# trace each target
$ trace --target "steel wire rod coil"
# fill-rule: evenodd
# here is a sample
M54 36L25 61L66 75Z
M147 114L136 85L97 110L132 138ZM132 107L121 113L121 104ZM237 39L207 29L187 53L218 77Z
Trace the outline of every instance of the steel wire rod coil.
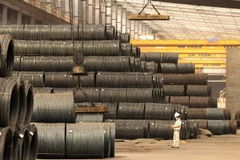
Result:
M191 63L178 63L177 66L177 70L178 74L194 74L195 72L195 64Z
M211 105L209 104L210 102L210 98L208 97L194 97L192 96L190 97L189 108L207 108Z
M38 148L38 131L35 125L33 124L32 124L28 126L28 128L30 139L30 147L29 160L35 160L37 156Z
M104 118L103 114L95 113L77 113L76 119L76 123L83 122L104 122Z
M153 88L127 88L126 91L126 101L123 101L124 99L121 101L118 102L138 103L143 103L150 102L154 102L155 97L154 96L154 92Z
M79 28L78 34L79 34L78 40L104 40L108 38L106 34L106 27L105 25L97 24L84 24L84 25L83 27L80 23Z
M145 52L141 52L140 55L140 60L142 61L146 61L146 53Z
M160 73L167 74L177 74L177 69L176 64L172 63L160 63Z
M12 76L17 77L21 77L22 80L29 80L29 81L33 86L38 87L44 87L45 85L45 72L28 72L22 71L24 72L14 71L12 74Z
M173 63L177 64L178 62L178 58L179 54L177 53L164 53L162 56L162 63Z
M170 104L151 103L146 103L145 106L145 119L150 119L167 120L172 120L173 118L175 108Z
M187 92L186 90L187 96L202 96L202 97L206 96L206 97L210 96L211 92L211 88L210 86L202 85L187 85Z
M141 62L140 58L135 58L135 72L140 72L141 70Z
M73 88L53 88L53 93L70 93L68 92L74 93L75 89Z
M231 110L229 109L224 109L224 120L231 120Z
M237 132L237 121L233 120L229 120L229 133L232 134L236 134Z
M0 139L0 160L11 160L13 157L13 153L12 149L13 145L13 139L14 131L13 129L9 127L4 127L6 128L1 128L0 130L1 134Z
M24 27L23 33L24 35L24 39L33 40L50 39L52 31L51 30L51 25L27 25L27 23ZM64 32L63 28L61 31Z
M154 62L159 64L160 63L161 63L162 58L160 53L153 52L153 53L148 52L146 53L145 54L145 61L154 61Z
M140 68L141 66L140 71L142 72L146 72L146 61L141 61Z
M29 81L25 81L23 82L24 84L25 93L26 103L26 109L27 107L24 123L25 125L29 125L31 120L33 108L33 88L31 84L30 85Z
M189 81L189 80L187 75L179 74L154 74L158 77L163 79L163 84L166 85L187 85Z
M81 82L81 86L84 87L95 87L96 79L95 72L88 72L86 76L81 76L80 78ZM78 77L74 76L73 76L71 72L67 72L68 80L67 78L68 84L68 85L64 87L75 87L77 86L79 81L78 82Z
M180 139L185 140L189 139L190 137L191 132L190 125L189 121L185 120L183 120L182 123L180 133Z
M15 39L23 39L24 35L23 37L24 34L23 32L24 30L24 25L19 25L15 24L13 25L0 25L0 34L9 34Z
M206 108L188 108L187 111L187 119L207 119L207 114L206 116L207 112L206 114Z
M224 113L224 109L220 108L206 108L206 119L211 120L225 120Z
M0 35L0 67L0 77L7 77L11 76L14 64L14 46L13 41L11 35L7 34L2 34L4 35Z
M74 101L75 103L88 102L102 102L101 98L101 94L102 92L100 88L81 88L81 90L77 90L74 94Z
M189 119L187 120L191 123L198 124L198 127L204 129L208 129L208 120L200 119L195 119L191 120L193 119Z
M131 55L135 57L140 57L140 48L139 48L136 46L132 46L132 54Z
M191 74L187 75L189 76L189 85L207 85L208 75L209 74Z
M211 97L210 100L210 107L213 108L217 108L218 106L217 102L218 104L218 102L217 98L213 97Z
M124 120L116 119L118 120L114 120L116 127L116 138L121 139L131 139L144 138L148 138L148 134L149 122L154 122L150 120ZM107 121L109 121L108 119Z
M55 94L47 93L38 93L34 95L34 108L32 116L32 121L35 122L47 122L52 123L61 122L74 123L76 120L75 108L74 99L73 93L53 93Z
M230 130L229 129L229 121L227 120L223 120L223 121L222 125L223 123L222 130L222 134L229 134Z
M130 61L130 67L129 71L131 72L135 72L135 58L132 56L129 57Z
M105 124L107 125L106 127L104 123L79 123L75 124L66 124L66 158L99 158L108 157L108 153L110 148L110 140L109 136L111 135L110 131L111 131L109 124Z
M100 102L109 102L113 103L118 102L128 102L127 99L127 89L125 88L101 88L100 91Z
M166 95L165 97L163 89L155 88L153 88L153 98L152 102L157 103L166 103Z
M47 39L56 40L71 40L71 39L75 40L79 39L79 26L77 25L51 25L50 38ZM85 40L85 37L84 38Z
M149 138L162 138L166 140L171 139L172 139L173 135L173 129L169 127L172 125L174 125L175 122L173 121L164 121L156 120L152 123L150 123L149 128Z
M68 87L68 79L69 77L68 72L46 72L45 75L45 86L48 87L62 87L60 88ZM77 86L77 85L78 84L74 85Z
M187 120L187 116L188 112L187 113L188 107L188 106L177 104L170 104L172 105L174 109L174 113L178 112L180 115L181 120Z
M190 102L189 96L171 96L170 99L170 103L173 104L179 104L187 106L189 106L189 100Z
M144 119L145 105L144 103L119 103L118 110L118 119Z
M49 87L35 87L32 89L34 94L39 93L54 93L54 89Z
M117 57L113 57L107 56L109 57L95 56L88 56L90 57L85 57L83 64L85 66L87 71L105 71L122 72L129 71L130 69L130 58L126 56L122 56L115 58Z
M14 125L17 123L19 112L19 91L17 83L17 80L13 78L0 78L0 119L0 127L5 127L9 125Z
M199 125L196 121L193 121L189 120L190 126L190 137L188 138L192 139L196 139L198 137L198 133Z
M153 73L147 72L143 73L139 72L125 72L124 79L124 87L137 87L142 88L149 87L147 88L152 87L153 87L152 74Z
M208 120L208 129L211 133L212 131L212 134L217 135L222 135L223 131L223 121L221 120Z
M185 87L182 85L164 85L163 87L164 93L165 95L170 96L184 96L185 94Z
M164 81L164 77L160 74L153 74L153 86L156 88L163 88Z
M106 26L106 38L109 40L113 40L117 39L117 32L115 27L113 26Z
M133 56L132 53L132 44L130 43L121 43L121 55L124 56Z
M155 61L149 61L151 62L146 62L145 71L146 72L148 72L157 73L159 69L159 64L154 62Z
M235 114L235 118L239 123L240 121L240 111L237 111Z
M61 159L65 158L65 153L66 149L65 146L66 142L65 131L65 123L34 123L38 130L38 152L37 157L40 158L52 158Z
M120 33L119 38L119 39L121 42L122 43L129 43L130 41L130 34L128 33Z

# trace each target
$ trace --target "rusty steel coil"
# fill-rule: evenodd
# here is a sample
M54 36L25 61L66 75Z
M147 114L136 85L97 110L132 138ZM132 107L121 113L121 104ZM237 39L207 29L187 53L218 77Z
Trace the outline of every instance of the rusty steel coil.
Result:
M164 94L168 96L184 96L185 94L185 87L182 85L163 85Z
M14 46L12 38L13 37L9 34L3 34L1 35L0 36L0 68L0 77L6 77L11 76L14 65Z
M109 102L113 103L118 102L128 102L127 99L127 89L125 88L101 88L100 91L100 102Z
M126 101L119 101L122 102L135 103L139 103L154 102L154 96L153 92L154 92L153 88L127 88L126 91Z
M189 81L188 76L181 74L156 74L156 76L161 77L163 80L163 84L166 85L187 85Z
M132 44L130 43L121 43L121 55L124 56L132 56Z
M15 39L23 39L24 37L24 31L23 33L24 29L24 25L19 25L16 24L12 25L0 25L0 34L9 34Z
M178 63L177 66L177 70L178 74L194 74L195 72L195 64L191 63Z
M211 88L210 86L202 85L187 85L187 92L186 90L187 96L200 96L204 97L205 96L207 97L211 95Z
M192 139L196 139L198 137L198 133L199 125L197 122L193 121L189 121L190 125L190 137L188 138Z
M119 103L118 110L118 119L144 119L145 105L144 103Z
M206 108L188 108L187 111L187 119L207 119L207 113Z
M198 127L204 129L208 129L208 120L200 119L192 119L194 120L190 119L189 120L190 124L193 123L194 124L198 124Z
M192 108L208 108L210 105L210 98L208 97L195 97L191 96L190 98L189 107Z
M178 58L179 54L177 53L164 53L162 56L162 63L173 63L177 64L178 62Z
M187 75L189 76L189 85L207 85L208 75L209 74L191 74Z
M14 71L12 74L12 76L17 77L21 77L22 80L27 80L35 87L44 87L45 85L45 72L30 72L24 71L22 72L18 71Z
M88 102L101 102L99 101L103 102L100 99L101 89L99 88L83 88L79 90L77 90L74 94L74 101L75 103Z
M164 76L163 78L162 74L153 74L153 86L156 88L163 88L164 80Z
M53 123L60 122L75 123L76 119L74 97L73 93L69 92L71 93L53 93L55 94L47 93L36 93L34 96L34 107L32 117L32 121L35 122L46 122Z
M120 33L119 38L119 39L121 42L122 43L129 43L130 41L130 34L128 33Z
M17 79L13 78L0 78L0 107L0 127L5 127L9 125L16 125L18 119L19 111L19 90L17 82Z
M176 64L172 63L160 63L160 73L169 74L177 74L177 69Z
M188 96L170 96L170 103L173 104L179 104L189 106L189 102L190 100Z

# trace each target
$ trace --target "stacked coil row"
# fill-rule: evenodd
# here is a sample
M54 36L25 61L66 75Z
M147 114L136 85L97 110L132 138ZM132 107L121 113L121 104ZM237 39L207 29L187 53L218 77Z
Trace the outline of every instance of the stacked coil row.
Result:
M9 77L11 78L0 78L0 110L0 153L0 160L25 159L34 160L36 159L38 144L38 133L37 129L34 125L30 125L31 118L33 107L33 93L31 84L27 81L23 81L19 78L15 78Z

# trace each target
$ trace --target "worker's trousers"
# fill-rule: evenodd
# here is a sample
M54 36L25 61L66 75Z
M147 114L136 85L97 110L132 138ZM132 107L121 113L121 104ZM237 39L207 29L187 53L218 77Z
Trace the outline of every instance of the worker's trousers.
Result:
M174 131L173 140L173 147L179 147L179 135L180 131Z

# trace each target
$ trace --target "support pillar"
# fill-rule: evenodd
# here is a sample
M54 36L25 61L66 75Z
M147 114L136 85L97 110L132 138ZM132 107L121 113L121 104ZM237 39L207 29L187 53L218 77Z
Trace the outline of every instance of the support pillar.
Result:
M127 14L126 16L127 12L126 14L126 9L122 9L122 30L121 28L122 32L122 33L126 33L127 31Z
M65 0L65 16L66 18L70 18L70 10L69 1L71 0Z
M101 14L100 5L100 0L95 0L95 6L94 4L95 10L95 24L100 24L101 15L100 17Z
M21 12L17 12L17 24L21 25L22 23L22 13Z
M106 9L104 8L106 8L104 0L101 0L101 4L100 2L101 6L100 8L101 10L101 20L100 24L104 24L105 26L106 22Z
M121 32L122 32L122 8L123 7L119 6L117 8L117 30Z
M34 19L36 18L30 17L30 24L34 25L36 20Z
M78 12L79 7L78 9L79 5L79 1L77 0L73 0L73 24L78 24L79 17L77 16L79 15Z
M105 14L106 18L105 16L106 20L105 21L107 26L111 26L112 24L112 4L111 0L106 0L105 5L106 5L105 10L106 16Z
M130 29L130 34L133 40L134 39L135 39L134 33L135 35L134 29L135 31L135 25L134 21L130 21L131 24Z
M94 11L95 3L94 5L94 0L87 0L87 17L86 15L87 18L86 19L88 24L94 24L95 16L94 18L95 14Z
M8 7L6 6L2 6L2 24L7 24L8 18Z
M138 26L139 22L138 21L134 21L134 39L137 39L135 40L139 39L139 24Z
M115 27L118 31L117 26L117 8L118 8L116 3L115 3L113 4L112 5L112 9L111 7L112 13L112 26L116 26Z

